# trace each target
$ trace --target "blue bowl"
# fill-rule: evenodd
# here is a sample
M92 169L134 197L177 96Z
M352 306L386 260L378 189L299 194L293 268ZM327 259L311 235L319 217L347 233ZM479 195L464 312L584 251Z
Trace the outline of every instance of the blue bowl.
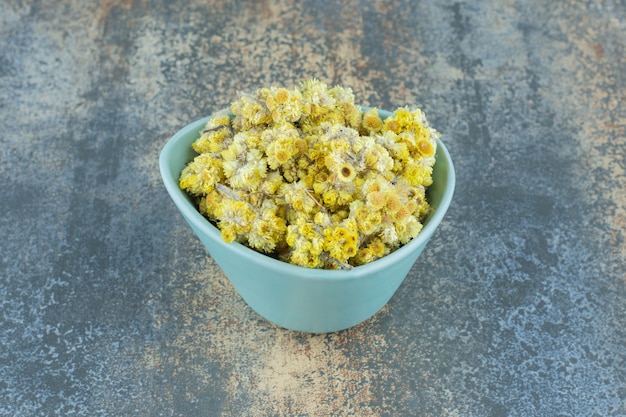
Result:
M433 176L433 184L428 188L427 195L432 208L419 235L408 243L390 254L373 262L347 270L327 270L306 268L283 262L255 251L241 244L224 242L218 229L199 213L191 199L178 185L179 176L185 165L197 155L191 146L207 122L208 117L189 124L176 133L165 145L159 157L160 171L167 191L182 215L247 304L260 315L279 326L293 330L314 333L334 332L354 326L373 316L388 302L407 275L443 218L451 202L455 186L455 174L452 161L444 144L438 140ZM385 118L392 113L380 110L381 117Z

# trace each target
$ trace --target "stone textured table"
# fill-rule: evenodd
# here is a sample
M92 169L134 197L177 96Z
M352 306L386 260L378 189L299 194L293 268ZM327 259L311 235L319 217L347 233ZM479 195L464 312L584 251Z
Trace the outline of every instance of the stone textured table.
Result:
M626 6L623 1L587 2L506 1L457 2L449 1L193 1L189 2L106 0L100 2L4 0L0 6L0 210L0 416L626 416ZM384 309L362 325L335 334L311 335L287 331L270 324L248 308L184 222L165 191L158 171L158 155L166 140L182 126L228 105L240 92L274 84L290 87L311 77L352 87L359 103L390 109L412 103L422 107L450 150L457 169L457 191L448 215L399 290Z

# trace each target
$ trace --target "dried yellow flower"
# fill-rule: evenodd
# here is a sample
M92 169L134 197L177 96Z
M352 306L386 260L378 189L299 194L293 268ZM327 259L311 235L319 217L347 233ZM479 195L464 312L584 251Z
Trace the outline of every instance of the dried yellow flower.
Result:
M378 133L381 129L383 125L383 122L379 115L378 108L372 108L367 110L363 114L362 119L361 126L364 131L369 134L374 133Z
M311 268L348 268L371 262L388 254L417 236L422 228L422 219L430 209L424 190L431 184L438 133L429 126L422 110L402 106L383 120L376 108L363 109L355 104L352 89L340 86L329 87L323 82L312 78L291 89L280 87L261 88L251 94L240 94L227 111L219 112L211 117L192 146L198 154L181 172L179 185L197 201L199 211L217 226L226 242L238 241L256 250L293 264Z

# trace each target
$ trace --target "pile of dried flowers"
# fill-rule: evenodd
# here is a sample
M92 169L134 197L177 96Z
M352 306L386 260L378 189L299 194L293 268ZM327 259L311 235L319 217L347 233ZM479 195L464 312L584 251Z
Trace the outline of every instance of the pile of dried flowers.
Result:
M401 107L383 120L376 108L364 109L354 103L353 90L340 86L329 87L321 81L313 79L302 83L293 89L279 87L261 88L253 94L241 94L230 108L212 116L192 146L198 154L182 171L179 184L197 203L200 212L218 226L225 242L238 241L253 249L293 264L311 268L345 269L371 262L388 254L418 235L422 228L422 220L430 208L424 190L431 184L438 132L430 127L421 109Z

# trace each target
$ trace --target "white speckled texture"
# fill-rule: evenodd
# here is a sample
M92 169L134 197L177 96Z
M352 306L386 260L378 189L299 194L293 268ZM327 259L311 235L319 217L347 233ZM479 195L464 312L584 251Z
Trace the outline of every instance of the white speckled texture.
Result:
M186 4L164 1L45 2L5 0L0 19L0 284L0 416L411 416L626 416L626 96L626 6L623 1L587 2L322 1L191 1ZM446 218L399 291L377 316L353 329L329 335L308 335L282 330L264 321L247 307L176 211L159 179L158 154L165 141L182 126L226 106L238 92L276 83L289 86L311 77L352 87L359 103L386 108L418 103L441 133L457 167L457 192Z

